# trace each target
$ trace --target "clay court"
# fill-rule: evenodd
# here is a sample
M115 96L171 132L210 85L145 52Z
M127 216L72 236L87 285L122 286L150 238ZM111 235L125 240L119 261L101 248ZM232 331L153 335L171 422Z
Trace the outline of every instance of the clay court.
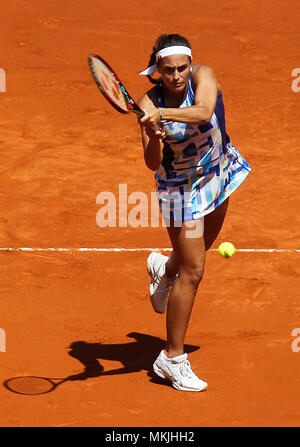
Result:
M259 0L188 0L184 2L123 0L106 2L77 0L71 1L11 0L1 7L0 65L6 72L6 92L0 92L1 185L0 190L0 262L1 284L0 326L6 333L5 350L0 351L0 427L117 427L298 426L300 418L300 353L292 350L292 330L300 327L299 270L299 187L300 93L292 89L292 71L299 66L300 10L299 1ZM138 190L148 195L155 190L153 173L145 167L139 129L134 115L123 115L114 110L97 90L87 64L87 55L92 52L100 54L113 66L133 97L137 99L151 86L146 78L137 74L147 65L154 40L163 32L176 32L188 36L193 48L194 62L213 66L222 87L229 133L234 144L252 166L252 173L231 197L228 215L218 240L207 254L206 271L198 293L186 339L186 346L194 371L209 383L204 393L186 393L177 391L153 377L150 366L165 343L165 318L153 312L148 295L147 257L150 249L170 249L165 227L99 227L96 222L98 193L108 191L118 195L119 184L127 184L128 194ZM7 380L21 376L67 379L48 392L36 395L14 393L4 386ZM238 250L231 259L224 259L215 250L221 241L232 241Z

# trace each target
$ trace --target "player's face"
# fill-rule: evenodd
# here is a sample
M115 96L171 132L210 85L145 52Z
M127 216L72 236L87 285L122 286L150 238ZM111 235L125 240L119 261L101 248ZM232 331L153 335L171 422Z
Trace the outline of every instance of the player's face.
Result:
M159 60L158 66L158 70L161 75L162 80L164 84L171 92L179 95L184 91L188 83L189 79L190 69L191 65L189 57L186 55L179 54L165 57Z

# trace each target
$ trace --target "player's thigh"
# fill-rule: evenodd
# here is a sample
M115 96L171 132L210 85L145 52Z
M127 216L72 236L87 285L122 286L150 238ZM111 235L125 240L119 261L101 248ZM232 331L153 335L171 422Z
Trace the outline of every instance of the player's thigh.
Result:
M229 202L229 198L227 198L222 204L211 213L204 217L204 233L205 249L208 250L212 245L220 232L223 225L228 208Z
M173 250L172 256L175 257L179 272L182 270L191 270L200 272L204 269L205 259L204 225L204 218L191 221L183 222L181 226L177 227L173 224L167 227L168 233L172 244Z

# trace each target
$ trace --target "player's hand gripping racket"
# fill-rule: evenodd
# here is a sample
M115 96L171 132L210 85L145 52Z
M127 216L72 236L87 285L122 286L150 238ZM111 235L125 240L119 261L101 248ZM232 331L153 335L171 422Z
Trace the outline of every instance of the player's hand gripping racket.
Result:
M104 96L117 111L126 114L130 112L134 112L141 119L145 114L138 106L129 94L114 71L104 59L95 54L88 55L88 61L91 72L98 87Z

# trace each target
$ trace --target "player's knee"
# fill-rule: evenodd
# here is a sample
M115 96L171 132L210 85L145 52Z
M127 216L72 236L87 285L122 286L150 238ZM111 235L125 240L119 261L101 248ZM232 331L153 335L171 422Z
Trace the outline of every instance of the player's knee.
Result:
M192 271L191 280L192 284L197 288L202 279L204 274L204 268L205 267L201 266L203 265L195 267Z
M182 270L182 274L185 279L194 287L197 288L203 277L204 273L204 264L201 262L188 266L185 266Z

